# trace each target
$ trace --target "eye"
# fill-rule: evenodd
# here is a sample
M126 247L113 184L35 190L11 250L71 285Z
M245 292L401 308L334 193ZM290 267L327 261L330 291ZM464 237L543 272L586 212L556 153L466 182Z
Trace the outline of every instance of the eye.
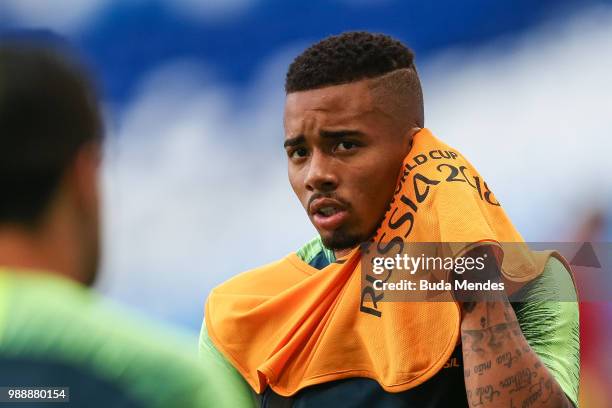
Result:
M289 157L293 159L296 159L306 157L308 154L308 152L306 148L296 148L296 149L289 152Z
M357 145L356 143L349 141L343 141L337 144L336 151L346 151L354 149Z

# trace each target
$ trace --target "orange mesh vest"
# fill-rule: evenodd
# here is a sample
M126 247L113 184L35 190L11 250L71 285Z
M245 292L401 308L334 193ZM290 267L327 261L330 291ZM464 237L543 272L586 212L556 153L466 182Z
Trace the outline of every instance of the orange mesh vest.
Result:
M361 252L356 248L342 264L334 263L321 270L311 267L293 253L276 262L238 275L214 289L208 298L205 314L207 330L216 347L226 356L256 392L261 393L268 385L279 395L288 396L307 386L350 377L367 377L375 380L388 392L402 392L423 383L439 371L453 352L460 335L460 310L456 302L373 302L363 296L361 284ZM412 149L404 161L393 200L373 241L380 245L398 239L415 242L446 242L454 253L461 252L460 243L519 243L523 240L479 174L461 154L436 138L425 128L414 136ZM516 244L503 250L512 252L512 257L505 253L501 271L509 292L538 276L550 256L558 257L570 269L564 259L555 252L532 252Z

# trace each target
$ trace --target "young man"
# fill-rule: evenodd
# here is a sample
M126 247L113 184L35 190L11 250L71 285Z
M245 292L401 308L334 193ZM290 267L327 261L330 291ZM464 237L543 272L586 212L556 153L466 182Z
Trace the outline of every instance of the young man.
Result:
M286 78L285 137L290 183L320 236L278 262L241 274L216 288L208 299L200 345L217 348L247 381L258 396L261 406L366 406L370 407L531 406L562 407L577 404L578 364L578 314L573 282L562 259L550 253L506 256L502 273L501 258L494 243L523 241L476 170L455 150L443 144L424 128L423 97L411 50L388 36L356 32L329 37L304 51L291 65ZM489 280L519 285L523 303L511 305L504 290L483 300L477 297L464 302L382 302L383 295L368 285L368 274L362 282L361 243L371 243L383 255L402 248L409 242L467 243L463 253L484 254ZM563 289L570 293L570 302L540 302L537 294Z
M99 258L99 217L98 174L102 137L102 126L97 104L87 80L74 64L57 52L31 43L14 41L0 45L0 388L0 405L31 406L41 402L70 402L67 406L90 407L193 407L212 406L237 407L250 404L250 393L213 353L202 353L202 364L188 352L187 339L176 337L150 325L145 325L119 308L109 305L89 289L96 276Z

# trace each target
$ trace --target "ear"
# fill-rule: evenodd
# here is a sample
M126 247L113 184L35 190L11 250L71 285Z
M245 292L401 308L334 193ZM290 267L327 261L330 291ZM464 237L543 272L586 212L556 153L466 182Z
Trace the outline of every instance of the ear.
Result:
M419 127L413 127L409 129L405 132L404 139L404 152L406 156L409 153L412 148L414 136L420 131L423 130Z
M99 202L99 170L101 162L101 144L97 141L93 141L87 143L80 148L71 167L69 176L73 189L75 200L75 205L88 216L98 218Z

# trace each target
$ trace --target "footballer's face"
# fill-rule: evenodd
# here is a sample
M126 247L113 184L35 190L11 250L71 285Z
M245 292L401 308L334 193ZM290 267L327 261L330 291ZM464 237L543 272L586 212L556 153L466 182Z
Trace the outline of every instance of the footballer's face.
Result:
M344 251L370 239L376 231L392 197L403 158L408 153L413 135L418 129L404 129L372 98L368 79L351 83L312 90L289 93L286 98L284 121L285 137L284 144L288 158L288 172L291 185L326 246L337 251L341 255Z

